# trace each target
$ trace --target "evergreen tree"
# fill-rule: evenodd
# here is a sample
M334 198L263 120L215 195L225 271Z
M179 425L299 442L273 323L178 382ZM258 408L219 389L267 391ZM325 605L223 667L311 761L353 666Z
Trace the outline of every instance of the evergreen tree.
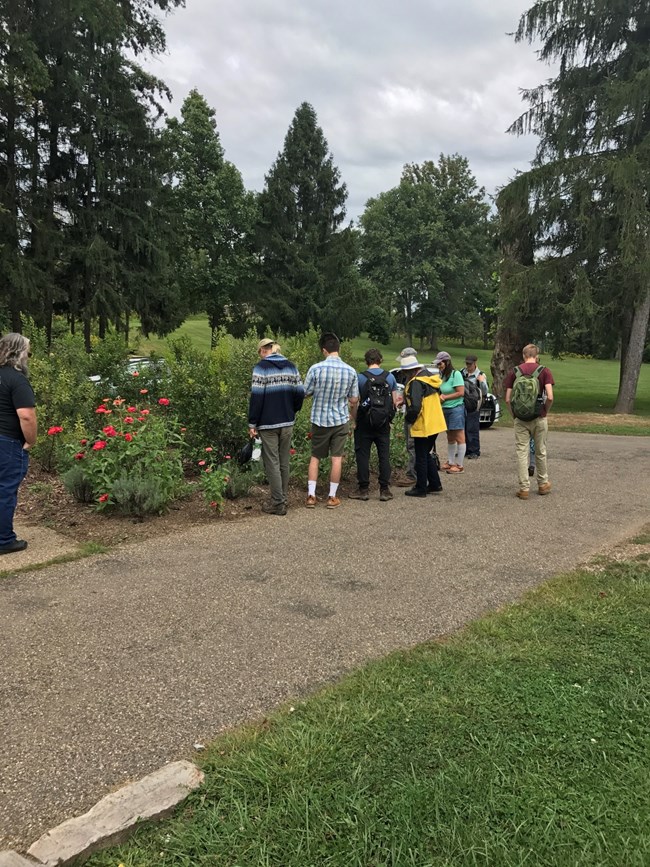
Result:
M517 134L534 132L541 138L531 170L515 178L498 196L505 234L532 238L537 259L502 281L502 308L520 307L530 315L537 333L551 335L555 349L563 349L574 325L607 317L621 344L621 376L616 412L632 412L650 313L650 16L648 0L546 0L534 4L521 18L515 40L541 41L540 59L559 63L559 72L553 80L523 94L530 107L510 129ZM506 327L517 330L516 315Z
M351 228L341 228L345 218L346 186L342 183L313 107L304 102L296 112L285 139L284 147L267 175L265 188L259 198L260 217L257 232L257 246L260 276L257 308L263 320L272 330L293 333L301 332L311 323L321 328L335 331L342 337L355 335L359 328L360 289L357 268L357 237Z
M170 119L165 141L171 155L172 181L172 207L176 222L173 249L177 285L188 310L206 310L208 317L214 346L219 328L238 328L240 319L246 319L241 307L246 303L245 284L252 279L254 261L251 240L256 214L255 197L246 191L239 171L224 158L224 153L216 127L215 112L197 91L193 90L182 104L181 119Z

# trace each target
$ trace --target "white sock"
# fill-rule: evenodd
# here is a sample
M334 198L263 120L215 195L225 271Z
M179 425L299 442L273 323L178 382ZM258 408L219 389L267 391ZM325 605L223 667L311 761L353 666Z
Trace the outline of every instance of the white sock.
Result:
M457 449L458 449L457 454L457 466L463 467L464 460L466 452L466 444L458 444Z
M331 482L330 483L329 497L335 497L338 489L339 483L335 483Z
M448 444L448 462L451 466L455 463L456 447L456 443L451 443L453 444Z
M308 495L311 496L315 496L316 492L316 488L317 482L315 481L308 481Z

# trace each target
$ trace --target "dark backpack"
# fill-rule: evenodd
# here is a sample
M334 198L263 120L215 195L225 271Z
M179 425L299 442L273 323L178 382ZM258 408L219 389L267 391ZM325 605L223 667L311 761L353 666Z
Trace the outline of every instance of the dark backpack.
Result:
M395 414L391 389L387 381L388 372L384 370L381 374L377 374L367 369L363 374L367 381L363 391L363 397L360 409L361 417L370 427L377 429L392 421Z
M540 416L543 406L543 397L540 391L539 376L544 367L539 365L531 374L524 374L519 366L515 367L515 381L512 388L511 397L511 409L515 418L526 421L532 420Z
M469 378L463 374L464 384L464 404L466 412L471 413L477 411L481 405L483 396L480 386L476 381Z

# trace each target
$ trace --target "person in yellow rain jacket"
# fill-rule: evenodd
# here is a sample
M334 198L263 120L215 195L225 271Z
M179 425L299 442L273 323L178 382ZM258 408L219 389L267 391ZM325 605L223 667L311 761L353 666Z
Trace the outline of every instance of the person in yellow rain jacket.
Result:
M414 441L415 455L416 484L405 492L405 496L418 497L425 497L430 493L438 493L443 491L436 462L432 454L437 434L447 430L440 400L440 386L442 381L440 375L422 366L416 357L407 357L401 360L402 369L413 370L414 374L405 387L404 397L406 408L405 418L407 423L411 425L411 435Z

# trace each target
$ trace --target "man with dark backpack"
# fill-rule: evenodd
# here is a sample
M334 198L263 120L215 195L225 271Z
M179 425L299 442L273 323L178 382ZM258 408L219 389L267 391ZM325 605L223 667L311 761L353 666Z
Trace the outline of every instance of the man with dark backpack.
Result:
M461 371L464 379L465 389L464 395L465 413L465 432L467 448L466 457L469 461L480 458L480 409L484 398L488 392L486 375L477 366L477 356L473 354L468 354L465 359L465 366Z
M389 486L391 474L390 455L390 426L395 413L397 383L393 375L381 368L382 356L378 349L369 349L364 357L368 369L359 375L360 402L356 420L354 435L358 485L357 489L349 494L351 499L369 500L369 473L371 448L374 442L377 449L379 468L380 501L392 500L393 496Z
M547 416L554 400L553 389L554 381L551 371L538 363L539 349L535 344L529 344L523 348L523 362L510 372L504 382L506 402L513 416L518 467L519 488L517 498L528 500L530 484L528 470L531 436L534 440L538 489L539 495L545 495L551 492L551 484L548 478L546 445L548 429Z

